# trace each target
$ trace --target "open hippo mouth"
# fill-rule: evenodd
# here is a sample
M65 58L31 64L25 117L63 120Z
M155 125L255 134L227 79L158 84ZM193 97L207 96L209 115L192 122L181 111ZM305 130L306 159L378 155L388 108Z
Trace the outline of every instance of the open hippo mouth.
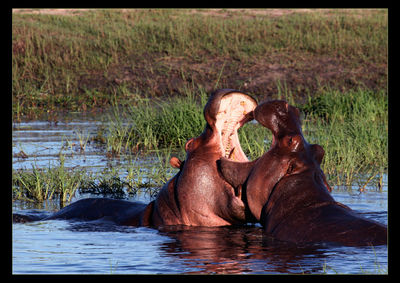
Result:
M215 126L220 136L220 145L223 156L232 160L244 162L248 160L240 145L238 134L238 129L242 127L247 122L253 119L253 110L257 107L257 102L251 97L245 94L238 92L233 92L225 95L221 98L220 105L216 118Z

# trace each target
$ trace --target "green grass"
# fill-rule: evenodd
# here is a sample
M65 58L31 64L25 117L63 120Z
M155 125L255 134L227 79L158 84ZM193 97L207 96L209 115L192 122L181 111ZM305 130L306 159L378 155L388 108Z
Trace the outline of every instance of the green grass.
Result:
M197 97L192 91L187 91L185 97L177 97L162 99L144 99L140 100L134 105L128 105L121 111L118 105L114 104L112 113L105 122L105 125L99 133L97 140L104 140L104 134L106 137L107 150L115 154L119 154L122 152L134 152L140 150L151 150L161 148L182 148L188 139L194 136L198 136L204 129L205 124L202 106L207 102L208 94L201 90Z
M71 171L64 167L65 156L60 155L59 162L60 162L59 166L54 167L50 167L43 169L32 164L32 171L22 170L13 170L12 174L13 194L13 199L17 199L31 201L42 201L55 198L60 200L60 203L64 203L71 200L77 190L79 189L83 182L87 180L85 172L82 170L77 170Z
M126 169L105 169L97 174L93 174L84 169L70 170L64 167L64 158L61 154L59 166L40 169L33 165L31 170L13 170L13 198L35 201L41 201L57 197L63 202L70 201L77 191L84 193L111 195L119 197L138 193L141 189L154 196L165 182L172 176L174 171L169 164L171 152L175 152L180 159L185 159L184 144L188 139L199 135L204 129L203 107L208 96L201 88L197 96L189 92L187 96L152 103L148 100L138 101L136 105L123 108L115 106L114 111L104 122L103 132L98 134L97 141L105 146L106 151L116 155L128 154L132 160ZM383 174L387 174L388 164L388 103L386 93L361 90L342 93L336 90L327 89L309 98L302 104L297 104L302 113L303 131L307 142L320 144L325 149L325 156L321 166L332 186L347 187L356 185L363 190L367 184L381 190ZM269 149L272 136L268 129L253 123L249 123L239 130L239 138L244 152L252 159L259 157ZM150 154L156 156L150 166L143 164L142 159ZM291 93L282 92L280 97L289 101L293 99ZM201 97L197 101L194 97Z
M65 156L59 155L59 165L46 168L40 168L33 164L31 170L27 169L12 170L12 190L13 200L19 200L33 202L42 202L46 200L59 200L61 208L71 201L76 195L76 193L83 194L101 195L116 198L122 198L131 197L140 194L147 194L151 197L155 196L159 190L176 171L168 164L172 152L163 150L156 152L146 156L141 155L131 156L129 166L121 166L106 168L97 172L93 172L86 168L77 168L71 169L64 166ZM143 159L152 159L151 165L143 163Z
M382 175L387 172L388 154L388 113L387 90L388 13L386 9L361 11L334 9L276 16L248 11L163 9L144 10L91 10L73 15L38 15L12 13L12 112L14 121L30 118L37 118L44 114L56 121L59 111L86 111L98 108L112 110L111 114L99 129L96 139L110 155L141 152L177 151L180 158L184 158L183 145L188 139L199 135L204 128L203 108L210 92L216 88L226 87L239 89L260 99L265 97L283 99L300 108L303 114L303 131L308 142L321 144L326 152L322 167L332 185L343 186L357 183L361 189L368 183L382 188ZM13 171L13 193L16 198L41 200L57 197L68 201L77 190L85 188L94 192L113 190L158 186L165 180L169 160L165 159L144 172L133 166L127 174L131 178L123 179L117 174L106 173L102 176L92 176L84 171L66 169L61 161L59 167L39 169L33 165L32 170ZM242 148L251 159L261 156L269 148L271 137L269 131L255 124L247 124L239 132ZM83 133L78 133L81 150L85 149L88 139ZM282 79L263 84L270 74L284 77ZM259 83L247 89L254 81Z
M388 102L387 95L382 91L377 93L370 91L361 90L342 93L331 89L318 95L311 97L306 104L300 107L305 113L304 126L306 139L312 142L320 144L325 150L325 155L322 168L325 173L335 178L336 185L343 185L350 186L360 175L368 178L375 177L374 181L381 182L376 185L381 187L382 177L387 170L388 162Z
M93 108L109 106L115 96L120 101L131 101L136 98L184 92L179 83L174 88L174 81L183 81L185 86L208 83L210 76L212 85L221 78L221 68L213 68L219 59L224 60L225 76L234 76L239 67L247 74L249 66L274 58L282 65L308 71L307 58L331 58L341 64L345 62L350 69L368 64L385 65L387 60L387 10L373 10L364 12L333 10L326 12L294 13L278 17L235 11L222 11L206 16L207 10L162 9L140 10L92 10L74 15L38 15L13 13L12 24L12 74L13 118L36 117L42 113L56 114L60 109L85 111ZM377 81L378 86L385 86L385 76L372 71L365 76L367 80ZM244 83L237 81L244 79L235 77L227 82L231 88L238 88ZM189 69L188 65L201 64L209 61L209 69ZM177 67L174 60L179 60Z
M57 197L63 202L70 201L76 192L109 195L116 197L123 197L130 194L135 194L142 190L154 195L172 175L173 171L168 162L173 151L180 158L185 159L184 144L188 139L199 135L204 130L203 106L208 96L200 89L197 101L191 93L184 97L171 99L154 103L144 100L124 108L115 106L112 115L104 122L103 131L97 138L98 143L104 144L106 151L116 155L127 154L133 160L126 169L105 169L97 174L93 174L84 169L70 170L64 167L64 158L61 154L59 166L40 169L33 165L31 170L13 170L13 198L40 201ZM325 149L325 156L321 166L332 186L350 188L355 185L361 190L367 185L382 189L383 174L387 174L388 164L388 103L386 93L361 90L343 93L336 90L327 89L307 99L305 103L295 105L301 109L303 118L303 132L308 142L320 144ZM270 131L258 124L248 123L238 132L243 150L252 159L259 157L269 149L272 137ZM150 166L143 164L143 152L145 156L156 155ZM291 102L291 93L281 93L281 98Z
M303 130L306 140L311 143L319 143L324 149L326 153L321 167L335 186L349 186L355 182L362 188L368 183L382 188L382 174L387 173L388 159L388 102L386 92L373 92L360 89L343 93L332 89L327 89L308 97L304 103L293 103L302 111L303 119ZM100 133L101 139L106 140L107 150L115 154L130 152L135 152L141 149L177 149L182 151L181 155L184 159L183 145L188 139L199 135L204 128L205 123L202 112L206 97L205 93L200 90L201 103L194 100L193 96L154 103L143 102L128 108L127 112L120 113L117 107L108 121L108 130ZM259 157L269 149L272 137L269 131L258 124L248 123L239 132L239 137L244 152L252 159ZM290 102L293 98L290 92L283 92L280 96Z
M185 155L183 148L188 139L201 135L206 123L204 118L203 109L207 101L209 95L202 89L198 89L197 93L187 90L184 96L161 99L144 99L139 101L134 105L129 105L122 107L114 104L111 114L103 121L103 125L99 129L97 135L94 140L101 144L104 144L108 152L115 156L126 153L133 153L141 151L162 150L168 149L182 151L182 159ZM239 132L239 136L244 152L253 158L262 155L265 151L264 144L265 137L270 135L268 130L251 124L246 124Z

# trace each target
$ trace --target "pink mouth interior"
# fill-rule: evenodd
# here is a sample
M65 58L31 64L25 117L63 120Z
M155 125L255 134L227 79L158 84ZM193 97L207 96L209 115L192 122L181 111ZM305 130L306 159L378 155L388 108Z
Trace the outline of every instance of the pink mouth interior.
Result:
M221 151L223 152L223 156L232 160L244 162L248 160L241 147L239 140L237 131L246 121L246 114L254 110L257 105L255 101L247 95L240 93L231 93L224 96L221 100L219 111L216 117L216 127L221 137L220 141Z

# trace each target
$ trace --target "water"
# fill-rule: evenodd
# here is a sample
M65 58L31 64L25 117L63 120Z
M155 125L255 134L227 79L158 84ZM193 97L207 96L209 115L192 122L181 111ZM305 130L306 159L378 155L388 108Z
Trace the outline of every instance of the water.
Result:
M322 273L335 274L379 274L388 273L387 246L369 247L348 247L323 245L297 246L274 242L263 235L260 224L237 227L162 227L158 229L143 227L129 227L94 221L90 222L57 220L28 223L15 223L12 227L12 268L14 274L185 274L197 273L216 274L318 274ZM13 131L13 168L17 169L21 168L30 169L32 163L39 167L57 166L59 152L66 154L65 167L78 166L98 170L122 161L109 160L101 150L91 143L81 152L76 132L91 135L95 133L99 124L98 120L83 119L78 117L66 123L61 122L56 125L38 121L16 124ZM377 192L370 187L366 193L359 193L356 187L351 192L335 189L332 194L334 198L367 217L387 224L387 182L385 178L383 192ZM58 209L58 202L47 201L37 205L15 200L12 212L49 214ZM137 195L129 199L147 202L151 199L145 195ZM23 158L18 155L22 150L28 157ZM88 196L78 196L76 199Z
M106 158L102 151L95 146L88 138L96 134L98 127L102 124L98 120L99 118L88 116L83 120L80 118L69 117L68 122L50 123L46 121L39 121L15 123L13 127L12 139L13 169L31 169L33 163L36 167L46 167L58 165L58 157L61 154L66 156L65 167L75 167L79 166L98 169L109 165L110 160ZM87 144L82 153L80 143Z

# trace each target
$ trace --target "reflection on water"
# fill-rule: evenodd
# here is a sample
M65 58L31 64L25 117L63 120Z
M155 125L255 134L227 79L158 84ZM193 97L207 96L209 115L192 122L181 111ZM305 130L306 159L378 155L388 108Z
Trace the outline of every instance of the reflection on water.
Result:
M242 227L196 227L174 226L163 227L158 230L145 227L135 227L117 226L111 223L93 221L89 222L54 220L13 225L13 273L85 273L108 274L112 273L131 274L189 274L193 273L220 274L245 274L340 273L378 273L387 272L387 246L369 247L347 247L323 245L322 244L298 246L273 240L263 235L260 225L250 225Z
M198 268L200 272L211 273L228 273L232 274L255 273L287 273L322 272L322 265L318 264L318 261L304 261L304 259L311 256L315 258L319 258L324 257L323 252L319 246L295 246L277 242L270 239L264 236L260 227L256 226L252 227L193 228L188 227L178 230L174 227L165 229L160 233L176 240L166 244L161 248L169 254L186 260L186 265ZM306 270L298 269L301 262Z
M170 274L207 273L237 274L340 273L350 274L361 273L387 273L387 246L369 247L348 247L321 245L296 246L270 239L263 235L260 225L251 225L239 227L220 227L216 228L175 226L163 227L158 230L152 228L117 226L112 223L94 221L90 222L55 220L12 225L12 239L13 273L18 274L32 273L115 274ZM75 130L90 134L96 131L96 121L73 120L67 123L50 124L45 122L19 123L13 130L13 169L23 168L30 169L32 163L39 167L47 167L53 164L57 165L58 155L60 151L68 155L64 166L69 167L79 166L96 170L111 165L103 153L90 143L82 154L75 146L79 143ZM368 218L387 224L387 179L382 193L371 190L360 194L357 187L350 191L333 190L333 197ZM13 203L13 211L28 214L47 214L59 209L58 202L45 201L39 205L18 201ZM149 197L137 195L129 200L149 202ZM22 151L28 156L18 155ZM68 140L67 147L62 147Z
M193 273L220 274L304 274L338 273L343 274L387 273L387 246L368 247L345 247L322 244L298 246L273 240L264 235L259 224L242 226L208 227L168 226L155 229L144 227L134 227L120 226L102 221L80 221L52 220L21 224L13 224L13 273L63 273L86 274L90 273L101 274L189 274ZM366 217L387 223L387 213L382 202L377 202L376 206L369 204L366 209L365 203L346 192L334 192L335 199L343 201ZM20 210L16 204L14 209L19 212L49 214L48 210ZM377 193L382 198L387 193Z

